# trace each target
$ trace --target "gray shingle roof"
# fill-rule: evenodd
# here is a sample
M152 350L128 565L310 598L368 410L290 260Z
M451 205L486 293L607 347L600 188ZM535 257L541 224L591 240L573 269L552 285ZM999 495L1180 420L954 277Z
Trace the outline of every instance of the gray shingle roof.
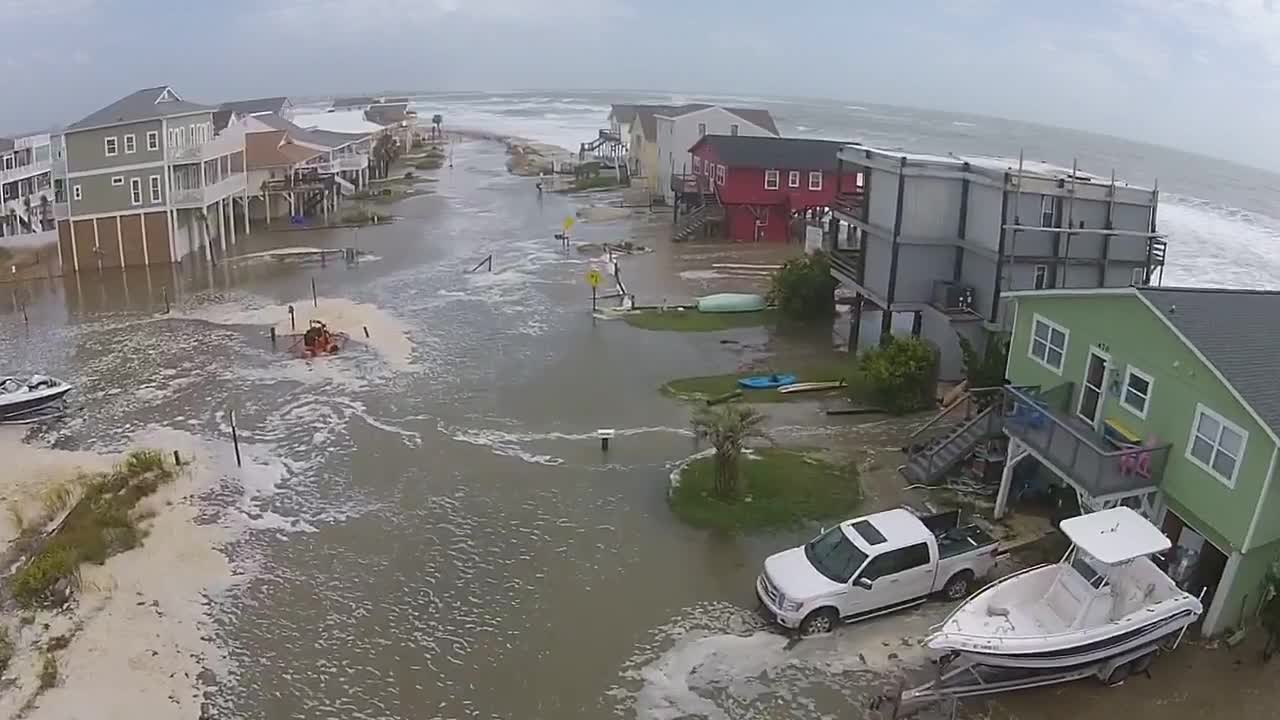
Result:
M1165 287L1161 288L1137 288L1139 292L1208 359L1273 431L1280 435L1280 291L1270 291Z
M68 132L93 128L196 113L205 111L212 112L214 107L178 99L171 89L165 85L136 91L98 110L66 128ZM174 99L157 102L167 91Z
M719 106L724 110L741 118L775 135L781 135L772 116L766 109L739 108ZM692 103L673 108L668 112L660 112L657 114L668 117L678 117L688 114L701 111L716 106L706 103Z
M349 97L335 98L332 103L332 108L349 108L373 105L376 101L375 98L366 96L357 96L353 97Z
M219 106L219 110L227 110L244 115L250 115L269 112L280 113L289 102L287 97L283 96L252 99L226 102Z
M840 141L800 138L785 138L766 136L742 136L708 135L699 139L694 146L711 145L719 160L730 167L737 167L792 170L834 171L837 167L837 155L840 149L849 143Z

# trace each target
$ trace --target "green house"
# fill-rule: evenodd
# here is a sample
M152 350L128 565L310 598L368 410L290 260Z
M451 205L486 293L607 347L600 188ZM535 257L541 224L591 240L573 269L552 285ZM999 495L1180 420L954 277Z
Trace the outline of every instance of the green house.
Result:
M1123 503L1141 510L1169 536L1176 546L1165 559L1171 575L1193 593L1205 590L1204 634L1218 634L1256 612L1269 566L1280 557L1280 485L1274 485L1280 436L1280 292L1134 287L1113 289L1051 290L1014 293L1015 310L1000 426L1010 443L996 511L1001 515L1017 495L1014 479L1023 460L1038 463L1043 474L1074 490L1085 512Z

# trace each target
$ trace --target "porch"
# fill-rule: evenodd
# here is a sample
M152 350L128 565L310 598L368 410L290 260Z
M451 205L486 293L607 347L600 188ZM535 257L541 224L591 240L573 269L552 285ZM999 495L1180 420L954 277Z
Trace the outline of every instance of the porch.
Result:
M1161 482L1172 445L1152 440L1135 442L1104 420L1101 432L1070 410L1073 397L1073 383L1066 383L1044 392L1034 388L1003 387L1001 400L994 409L1010 443L996 505L996 517L1002 516L1006 510L1014 466L1030 455L1078 491L1082 505L1097 510L1112 506L1126 499L1151 500Z

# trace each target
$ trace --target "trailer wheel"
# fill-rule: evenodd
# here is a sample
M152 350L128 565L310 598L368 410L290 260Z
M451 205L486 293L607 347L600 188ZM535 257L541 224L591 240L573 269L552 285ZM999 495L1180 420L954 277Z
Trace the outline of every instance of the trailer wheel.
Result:
M1133 661L1122 664L1114 668L1104 682L1109 686L1114 686L1122 684L1131 674Z
M942 590L942 595L949 600L959 600L968 596L974 575L971 571L965 570L955 574L947 581Z
M815 610L805 617L799 628L800 635L805 637L832 632L838 621L838 613L832 608L828 607Z

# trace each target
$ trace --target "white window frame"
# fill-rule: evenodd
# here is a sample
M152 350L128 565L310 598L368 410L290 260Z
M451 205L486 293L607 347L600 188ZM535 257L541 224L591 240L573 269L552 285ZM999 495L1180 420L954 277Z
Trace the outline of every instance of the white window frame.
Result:
M1047 265L1035 265L1033 269L1033 289L1039 290L1048 288L1048 277L1049 269Z
M1145 285L1146 267L1138 266L1131 269L1131 285L1137 287L1141 287Z
M801 174L800 171L793 170L788 173L788 188L800 188L800 178Z
M1080 390L1075 409L1076 416L1090 425L1097 425L1105 413L1105 403L1107 396L1108 377L1112 367L1111 356L1096 345L1089 348L1079 385ZM1098 404L1095 408L1094 417L1085 416L1082 412L1089 375L1089 371L1095 356L1103 361L1102 376L1098 390ZM1065 366L1065 350L1063 354Z
M692 165L694 174L698 174L701 168L702 163L699 157L695 155L692 159Z
M130 206L138 206L142 205L143 196L142 191L141 178L135 177L130 179Z
M1053 195L1043 195L1041 206L1041 227L1050 228L1055 227L1055 222L1058 206L1058 197ZM1050 218L1048 223L1044 222L1046 214Z
M780 188L780 172L774 168L770 170L766 170L764 176L764 189L769 190L776 190Z
M1249 435L1247 431L1201 403L1197 403L1196 412L1193 419L1185 450L1185 457L1191 462L1224 484L1229 488L1234 489L1238 475L1246 454ZM1219 436L1213 440L1214 453L1220 451L1221 429L1226 428L1240 435L1242 439L1239 453L1235 460L1231 476L1227 478L1213 468L1211 463L1206 463L1193 455L1192 450L1195 441L1198 436L1197 432L1201 417L1206 415L1220 424Z
M117 136L109 136L104 138L104 155L107 157L113 157L119 155L119 141Z
M123 176L113 176L111 179L111 185L114 187L123 187L125 178Z
M1038 314L1033 314L1029 336L1028 356L1042 366L1060 376L1062 375L1066 360L1066 355L1070 340L1070 331L1064 327ZM1062 356L1062 363L1058 368L1051 365L1047 362L1048 348L1054 347L1044 340L1046 347L1045 358L1043 359L1036 355L1034 349L1037 338L1035 332L1038 323L1043 323L1052 330L1057 330L1063 334L1064 338L1062 347L1060 348Z
M723 164L717 165L717 184L721 186L725 185L726 172L726 168Z
M1120 393L1119 404L1138 417L1145 419L1149 413L1154 384L1154 378L1133 365L1126 365L1125 381ZM1137 393L1143 397L1143 405L1140 409L1129 404L1128 399L1131 381L1135 376L1147 382L1147 390L1145 394Z
M160 149L159 132L154 130L146 132L147 151L157 151Z
M72 194L75 201L79 201L83 199L82 186L78 184L73 186L73 190Z
M730 125L730 136L738 136L740 131L740 125L735 123Z
M808 175L808 190L813 191L821 191L823 184L823 173L820 171L810 171Z
M161 179L161 175L151 175L149 179L150 201L153 203L159 203L163 200Z
M124 134L124 150L125 154L133 154L137 152L136 134Z

